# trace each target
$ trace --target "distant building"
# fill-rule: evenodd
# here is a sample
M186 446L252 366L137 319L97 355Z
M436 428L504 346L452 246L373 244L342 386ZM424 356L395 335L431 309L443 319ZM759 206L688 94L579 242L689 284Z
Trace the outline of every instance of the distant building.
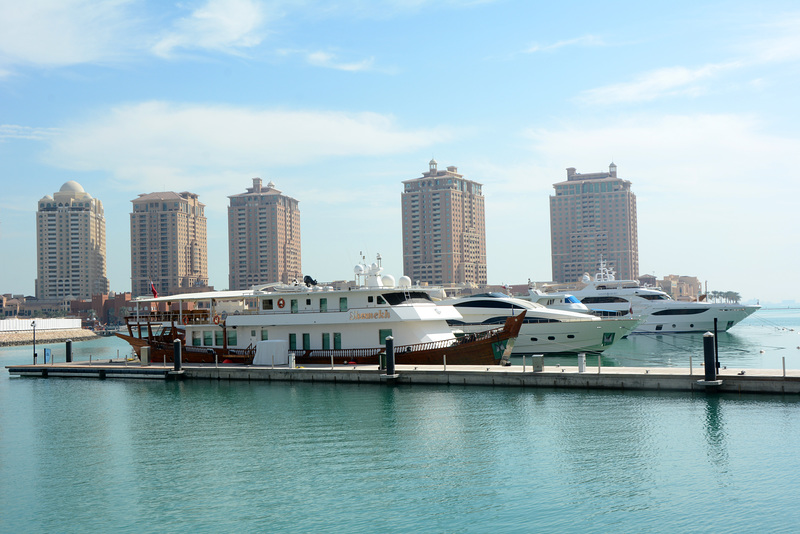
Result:
M37 215L37 276L35 284L36 298L42 301L59 301L76 298L90 298L94 294L108 292L109 284L106 274L106 228L102 202L85 192L82 186L74 181L68 181L53 196L47 195L39 201Z
M208 265L205 205L198 201L198 195L188 192L157 192L142 195L132 201L133 209L131 216L131 284L133 298L151 295L151 281L159 295L177 294L196 287L208 287Z
M482 184L465 179L453 165L442 171L438 170L436 160L430 160L428 172L423 173L422 177L405 181L402 196L403 272L414 281L432 284L474 284L483 287L487 282L484 198L482 194Z
M697 277L678 275L668 275L661 280L657 281L657 285L676 300L689 301L693 301L698 299L702 289L702 285L700 281Z
M229 253L229 288L233 290L246 289L254 285L275 282L287 283L302 276L301 258L300 214L298 201L281 193L271 181L263 188L261 178L253 178L253 187L247 189L245 193L230 196L230 205L228 209Z
M609 267L615 270L617 279L637 280L639 268L636 197L631 190L631 182L617 177L617 166L611 162L608 172L584 174L577 173L575 168L567 168L567 181L554 184L555 194L550 197L552 275L555 282L576 282L585 272L593 275L598 271L600 260L604 259Z

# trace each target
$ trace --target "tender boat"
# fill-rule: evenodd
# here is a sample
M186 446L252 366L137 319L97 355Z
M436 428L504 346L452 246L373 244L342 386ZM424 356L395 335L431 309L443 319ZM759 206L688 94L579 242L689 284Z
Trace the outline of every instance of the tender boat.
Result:
M560 291L558 287L544 287L544 295L556 297L570 295L574 296L593 313L602 314L617 314L621 316L641 316L643 320L632 333L683 333L715 331L726 331L759 309L760 305L751 305L674 300L665 292L657 288L639 286L639 282L634 280L616 280L614 271L606 266L602 260L599 271L593 279L585 275L580 283L573 285L566 291Z
M150 346L152 361L173 361L173 341L180 340L182 347L182 360L188 362L221 362L252 363L259 341L284 340L298 364L323 363L378 363L385 352L386 337L392 336L396 364L444 364L481 365L506 364L524 319L519 313L480 335L458 339L449 328L448 321L462 319L454 306L438 306L425 291L411 286L411 280L404 276L395 284L393 276L381 276L380 263L356 265L356 286L343 289L317 285L316 281L306 276L303 282L289 285L271 284L242 291L220 291L135 299L136 311L126 319L127 333L117 335L130 343L139 355L143 346ZM152 305L167 302L168 312L150 311Z
M450 298L439 301L439 306L454 307L461 315L463 319L449 319L448 322L454 331L472 334L482 332L506 321L508 317L526 314L518 337L513 347L513 354L569 354L583 352L600 353L633 330L641 320L632 317L602 319L598 317L572 311L550 309L540 304L498 293L492 292L456 298Z

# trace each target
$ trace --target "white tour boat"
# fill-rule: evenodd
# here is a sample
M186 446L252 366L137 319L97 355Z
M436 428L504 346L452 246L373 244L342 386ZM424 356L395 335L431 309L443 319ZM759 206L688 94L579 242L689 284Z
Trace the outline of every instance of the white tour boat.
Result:
M616 280L614 271L606 267L605 262L601 260L599 272L592 279L586 274L580 283L572 286L566 291L560 291L556 288L543 288L545 295L559 296L570 295L575 297L593 313L602 314L616 313L621 316L640 316L644 319L632 333L681 333L714 331L715 325L718 331L726 331L759 309L760 305L747 305L732 303L720 303L674 300L665 292L658 288L642 287L636 280Z

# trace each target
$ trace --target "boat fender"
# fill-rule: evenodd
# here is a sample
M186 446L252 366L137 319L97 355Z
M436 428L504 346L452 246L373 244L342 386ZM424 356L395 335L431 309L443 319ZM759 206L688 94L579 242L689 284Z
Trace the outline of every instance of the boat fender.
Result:
M277 302L278 307L280 308L284 308L285 304L285 300L283 298L279 298Z
M215 325L219 325L220 321L220 317L219 315L215 315L213 319L213 321Z

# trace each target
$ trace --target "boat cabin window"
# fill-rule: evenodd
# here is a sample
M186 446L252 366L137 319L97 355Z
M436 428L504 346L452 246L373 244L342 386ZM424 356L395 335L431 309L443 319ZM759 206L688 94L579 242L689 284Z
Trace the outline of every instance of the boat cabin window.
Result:
M273 299L263 299L262 302L262 310L272 310L273 308Z
M306 299L306 306L310 306L311 304L311 299Z
M289 350L293 351L297 350L297 345L296 334L294 333L290 333L289 336Z
M386 300L381 296L379 295L377 298L377 303L380 304L386 304Z
M368 295L368 300L367 298L368 303L373 303L374 299L374 297L370 295L369 297Z
M659 294L650 294L646 295L638 295L641 297L647 300L670 300L668 296L667 295Z
M325 350L329 350L330 348L330 334L328 333L322 333L322 349Z
M201 332L197 331L193 331L192 334L192 346L200 346L202 345Z
M428 293L421 291L413 291L403 292L386 293L382 295L387 304L394 306L404 303L419 303L432 302L432 300Z
M203 345L206 346L211 346L213 345L213 341L212 332L210 331L203 331Z
M290 304L291 309L291 313L298 313L298 300L296 299L291 299Z
M477 299L473 300L466 300L453 306L457 308L482 308L505 309L514 309L527 310L528 308L511 302L488 299Z
M581 302L585 304L596 304L619 303L627 303L627 300L619 297L607 296L601 297L585 297Z
M236 346L237 344L237 334L236 330L232 329L228 329L227 334L227 344L229 347L232 346Z
M347 297L340 297L339 302L339 308L340 312L346 312L348 308Z
M221 329L219 330L214 331L214 337L215 345L219 346L223 345L223 333Z
M575 297L571 295L564 297L564 299L565 303L578 304L581 302Z
M320 298L320 312L327 312L327 298Z
M302 337L303 343L303 350L310 350L310 334L308 333L303 333Z
M342 346L342 344L341 333L335 332L334 335L334 349L337 350L341 350Z
M268 330L266 329L262 329L261 332L261 340L268 340Z

